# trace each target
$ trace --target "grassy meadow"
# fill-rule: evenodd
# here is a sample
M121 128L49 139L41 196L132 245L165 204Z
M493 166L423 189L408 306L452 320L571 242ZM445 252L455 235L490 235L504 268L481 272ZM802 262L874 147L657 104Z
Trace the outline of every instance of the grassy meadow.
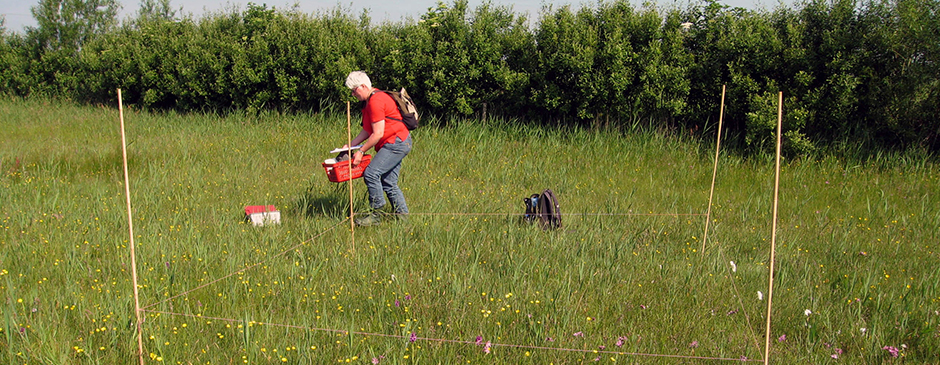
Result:
M702 251L715 146L698 144L680 133L538 128L507 123L452 122L448 127L427 126L414 132L415 148L404 164L401 182L412 214L409 220L349 231L349 185L329 183L320 163L347 139L345 109L329 115L204 115L155 114L126 109L125 118L145 362L175 364L439 364L715 363L764 360L774 176L774 160L721 154L706 248ZM770 362L781 364L834 363L859 364L940 363L940 167L923 157L900 154L862 162L828 158L783 161L781 178L771 333ZM88 107L57 101L6 99L0 101L0 364L136 364L137 342L119 121L116 106ZM520 222L523 196L553 188L564 212L563 229L548 232ZM254 227L244 221L244 205L275 204L282 214L280 226ZM353 181L354 212L367 207L362 180Z

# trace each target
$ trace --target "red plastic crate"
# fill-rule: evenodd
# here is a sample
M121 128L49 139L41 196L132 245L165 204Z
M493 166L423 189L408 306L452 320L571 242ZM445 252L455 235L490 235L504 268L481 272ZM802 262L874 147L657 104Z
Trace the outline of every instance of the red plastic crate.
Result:
M251 206L245 206L245 212L246 216L250 216L252 214L257 213L272 212L277 210L274 205L255 205Z
M343 161L334 164L322 163L330 182L342 182L350 180L350 175L352 179L361 178L364 171L371 161L371 155L363 155L360 164L350 169L351 160Z

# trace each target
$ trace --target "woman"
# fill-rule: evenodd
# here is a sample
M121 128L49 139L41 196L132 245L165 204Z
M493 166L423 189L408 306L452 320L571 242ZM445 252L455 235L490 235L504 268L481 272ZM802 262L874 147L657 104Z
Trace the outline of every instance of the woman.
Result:
M386 204L384 192L392 206L394 213L400 217L407 215L409 211L403 194L398 184L402 161L412 148L412 140L408 129L401 121L402 117L394 100L386 93L373 87L367 74L361 71L354 71L348 75L345 84L356 99L366 102L362 110L362 130L351 140L352 145L363 144L352 156L352 163L354 167L361 162L364 152L374 148L375 152L368 167L364 171L363 178L368 190L370 210L367 214L355 218L355 225L366 226L381 224L383 215L380 210Z

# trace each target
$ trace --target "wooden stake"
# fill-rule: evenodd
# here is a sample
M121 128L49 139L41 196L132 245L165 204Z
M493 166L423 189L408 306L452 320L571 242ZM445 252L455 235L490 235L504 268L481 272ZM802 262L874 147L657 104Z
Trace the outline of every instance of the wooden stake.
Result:
M129 235L129 245L131 261L131 267L133 291L133 295L135 306L135 314L136 320L139 364L144 365L142 335L142 325L141 312L138 289L138 284L136 262L136 253L134 237L129 178L128 169L128 163L124 122L122 96L121 89L117 89L121 135L125 189Z
M353 190L352 167L353 154L351 148L351 104L347 100L347 145L351 149L347 151L350 159L348 167L349 167L349 173L350 177L348 181L349 201L349 214L351 238L353 251L355 251L355 238L354 233L355 229L353 203Z
M713 172L706 216L705 228L703 236L702 255L705 251L710 221L710 215L715 187L718 163L720 148L721 134L723 126L723 115L726 85L722 85L722 94L720 108L718 131L716 145L714 164Z
M764 354L764 364L769 364L769 354L771 339L771 317L772 309L773 287L775 256L775 252L778 212L779 183L780 179L781 150L782 130L782 102L783 104L782 92L780 91L778 99L778 113L777 136L774 191L773 206L772 233L770 259L769 264L769 275L768 298L766 316L765 351Z

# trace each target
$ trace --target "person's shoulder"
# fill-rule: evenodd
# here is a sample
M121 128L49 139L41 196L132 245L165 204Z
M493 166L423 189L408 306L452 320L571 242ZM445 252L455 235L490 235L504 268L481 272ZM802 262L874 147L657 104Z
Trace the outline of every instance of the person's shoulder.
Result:
M381 101L386 102L394 102L394 101L391 96L385 90L377 89L376 93L371 96L376 97L378 97Z
M387 110L393 108L397 109L397 104L393 98L389 94L383 90L377 90L371 97L370 100L370 104L375 108L379 108Z

